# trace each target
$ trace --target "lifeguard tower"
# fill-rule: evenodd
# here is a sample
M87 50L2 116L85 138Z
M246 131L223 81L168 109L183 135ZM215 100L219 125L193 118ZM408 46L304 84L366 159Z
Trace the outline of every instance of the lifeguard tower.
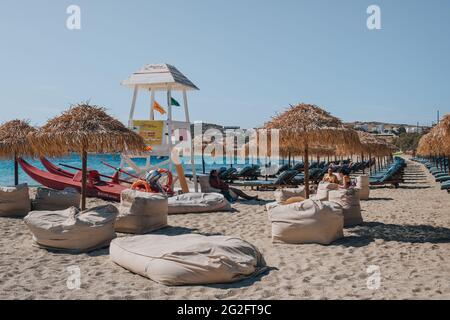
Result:
M190 120L187 96L187 91L199 90L195 85L174 66L167 64L149 64L131 75L129 78L122 82L123 85L133 89L133 94L128 124L129 128L144 137L147 145L151 147L151 152L144 154L122 154L121 159L121 168L124 169L126 165L131 167L140 177L150 170L152 170L168 164L169 170L172 171L172 151L174 147L181 143L185 145L189 142L190 152L190 159L193 177L195 191L198 192L197 180L194 159L194 155ZM149 119L135 119L135 110L137 98L140 90L148 92L150 98ZM182 95L184 112L185 117L184 121L174 121L172 114L172 93L181 91ZM167 96L166 119L160 120L155 120L155 113L154 106L156 92L165 92ZM146 158L146 162L145 166L139 166L133 159L137 158ZM152 156L161 157L167 157L167 159L156 164L152 162Z

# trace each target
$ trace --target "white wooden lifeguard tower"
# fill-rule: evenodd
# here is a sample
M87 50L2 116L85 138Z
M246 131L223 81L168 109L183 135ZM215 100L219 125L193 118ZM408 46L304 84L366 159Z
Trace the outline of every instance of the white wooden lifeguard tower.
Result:
M129 117L128 127L144 136L145 141L153 150L149 153L144 155L140 154L122 154L121 161L121 167L124 168L125 164L132 168L138 175L142 175L148 171L162 166L168 164L170 171L172 168L172 151L175 146L183 141L183 144L189 143L190 149L190 159L195 189L198 192L197 180L194 159L191 128L187 96L187 91L199 90L195 85L174 66L167 64L149 64L131 75L130 77L122 82L122 85L132 88L134 90ZM150 110L149 119L134 119L137 96L140 90L148 91L150 98ZM155 92L167 92L166 120L155 120L154 106L155 98ZM183 104L185 117L184 121L174 121L172 117L172 93L176 91L181 92L183 97ZM157 156L168 157L168 159L155 165L151 163L151 156ZM138 166L132 158L143 158L147 158L145 166ZM182 131L188 134L179 134Z

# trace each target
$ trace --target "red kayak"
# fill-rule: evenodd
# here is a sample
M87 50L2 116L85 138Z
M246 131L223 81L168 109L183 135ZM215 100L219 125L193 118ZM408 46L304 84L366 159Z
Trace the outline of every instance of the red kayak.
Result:
M69 171L67 171L55 165L48 160L44 157L41 157L40 160L41 162L48 172L53 173L53 174L65 177L72 178L76 175L75 174ZM105 178L110 179L109 183L116 184L127 184L131 185L132 183L133 182L127 180L121 179L119 178L119 174L118 170L113 176L109 176L98 173L99 172L98 171L87 168L90 173L92 171L97 172L100 176ZM75 170L80 171L82 170L79 168L74 167L66 165L64 165ZM113 167L112 166L105 163L107 165L111 167Z
M58 190L62 190L69 187L74 188L81 192L81 186L82 174L80 170L75 174L63 170L46 161L53 166L52 170L57 170L58 174L41 170L31 165L20 157L18 161L23 170L33 179L37 182L47 187ZM111 183L102 181L98 172L94 170L88 171L87 192L87 196L101 198L107 200L120 201L120 195L123 190L128 188L117 183ZM70 173L71 177L68 176Z
M44 157L41 157L40 160L42 164L46 169L49 172L53 174L54 174L67 177L69 178L73 178L75 174L71 172L64 170L56 166Z

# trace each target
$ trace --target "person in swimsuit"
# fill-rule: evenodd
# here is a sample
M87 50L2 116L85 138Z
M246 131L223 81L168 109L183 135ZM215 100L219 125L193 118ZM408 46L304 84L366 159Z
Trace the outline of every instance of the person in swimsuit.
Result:
M226 183L220 179L219 174L217 170L211 170L209 178L209 182L212 188L219 189L226 199L231 203L235 202L236 199L231 195L230 191L231 191L239 197L241 197L247 200L258 200L258 196L252 196L245 194L242 190L235 188L231 187Z

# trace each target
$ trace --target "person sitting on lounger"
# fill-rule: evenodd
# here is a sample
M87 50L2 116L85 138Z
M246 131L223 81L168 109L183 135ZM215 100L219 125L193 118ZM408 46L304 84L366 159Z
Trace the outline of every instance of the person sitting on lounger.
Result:
M343 168L342 168L338 171L341 178L340 181L341 179L340 187L346 189L350 188L352 185L351 179L350 178L349 171Z
M247 200L257 200L259 196L250 196L244 193L242 190L235 188L230 187L230 186L219 178L219 175L217 170L211 170L209 180L209 182L212 188L219 189L226 199L231 203L235 202L236 199L231 195L230 191L231 191L239 197L241 197Z
M327 172L324 176L323 178L323 182L325 182L339 184L339 181L337 176L333 173L333 169L330 167L329 167Z

